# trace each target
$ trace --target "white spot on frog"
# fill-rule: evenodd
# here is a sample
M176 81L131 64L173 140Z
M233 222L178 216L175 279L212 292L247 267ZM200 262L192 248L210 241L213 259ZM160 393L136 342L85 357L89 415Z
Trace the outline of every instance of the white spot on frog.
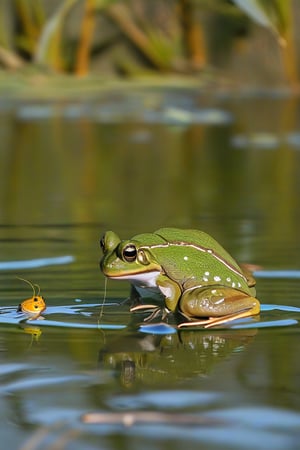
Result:
M214 276L214 281L218 282L222 280L221 279L219 276Z
M188 259L188 256L184 256L183 260L184 259L186 261L188 261L189 257Z

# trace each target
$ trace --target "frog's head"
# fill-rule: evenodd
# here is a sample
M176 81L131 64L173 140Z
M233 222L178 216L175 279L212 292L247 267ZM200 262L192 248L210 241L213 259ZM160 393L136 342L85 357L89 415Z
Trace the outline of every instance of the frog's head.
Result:
M161 271L161 267L155 259L150 247L146 245L147 238L147 234L136 236L130 240L120 240L119 236L112 231L107 231L101 239L100 244L103 252L103 256L100 262L100 267L104 275L110 278L128 280L134 284L144 286L155 287L155 280L157 276ZM149 238L154 235L149 234Z

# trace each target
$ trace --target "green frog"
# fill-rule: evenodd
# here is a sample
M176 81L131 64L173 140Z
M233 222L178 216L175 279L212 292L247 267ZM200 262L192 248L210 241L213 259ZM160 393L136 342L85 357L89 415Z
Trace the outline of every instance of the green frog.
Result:
M255 281L251 274L240 267L237 263L218 242L205 232L197 230L185 230L174 228L162 228L152 233L138 234L129 240L121 240L117 234L112 231L107 231L101 240L101 247L103 251L103 257L100 262L101 269L105 276L113 279L128 280L136 287L159 290L164 298L164 309L166 313L179 311L185 319L178 327L202 326L208 328L224 324L237 319L258 315L260 311L260 303L255 297ZM139 311L155 305L141 305L130 309L134 311Z

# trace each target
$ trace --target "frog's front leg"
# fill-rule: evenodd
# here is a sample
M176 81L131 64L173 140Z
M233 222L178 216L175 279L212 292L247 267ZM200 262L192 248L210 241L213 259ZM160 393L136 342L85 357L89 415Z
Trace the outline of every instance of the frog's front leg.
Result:
M129 300L133 302L133 306L130 307L130 312L146 312L151 311L151 316L148 316L152 318L152 313L154 314L158 307L154 304L149 304L141 303L141 296L137 289L133 284L131 287L131 293L129 298Z
M154 319L158 316L161 315L162 320L164 320L168 313L168 309L160 307L156 305L150 304L142 304L130 308L130 312L132 312L136 313L140 312L144 313L149 311L150 313L144 320L144 322L148 322Z
M211 288L196 288L185 291L182 296L179 307L180 311L189 321L180 324L178 328L203 325L206 329L241 318L249 317L259 314L260 310L260 304L257 299L248 294L231 288L223 287L213 287ZM198 319L203 318L202 321Z
M156 280L156 284L161 293L164 297L164 306L160 307L156 305L148 304L142 304L135 306L130 309L131 312L145 312L150 310L153 312L143 320L149 321L161 314L163 321L170 312L174 312L177 306L179 300L181 296L181 289L178 284L163 274L159 274Z

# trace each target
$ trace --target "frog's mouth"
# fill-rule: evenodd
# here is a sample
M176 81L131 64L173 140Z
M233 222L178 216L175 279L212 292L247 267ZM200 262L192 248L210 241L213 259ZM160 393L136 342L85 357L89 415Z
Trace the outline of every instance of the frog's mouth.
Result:
M109 275L104 272L105 276L106 276L111 279L127 280L129 281L134 285L141 287L157 288L156 280L158 276L161 273L158 271L148 271L150 272L137 273L125 274L121 274L115 275L109 274Z

